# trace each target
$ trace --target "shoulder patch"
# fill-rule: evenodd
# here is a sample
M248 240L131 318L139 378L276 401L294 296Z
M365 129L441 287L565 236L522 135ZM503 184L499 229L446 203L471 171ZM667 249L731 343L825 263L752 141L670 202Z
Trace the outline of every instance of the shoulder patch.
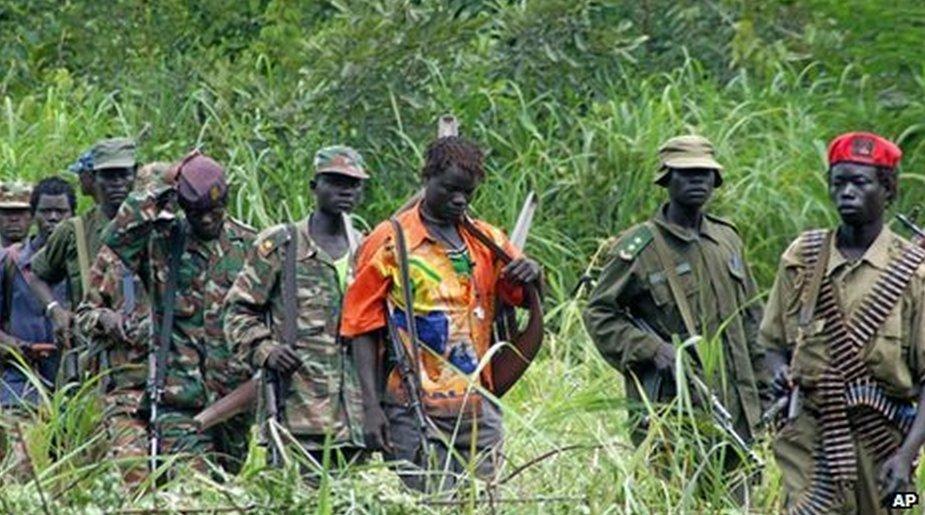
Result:
M640 252L646 248L653 238L653 234L647 224L642 224L630 230L614 244L613 250L619 257L625 261L632 261L638 256Z
M288 238L288 234L285 229L285 225L278 225L261 232L257 239L257 247L260 255L265 258L275 251L279 247L286 242Z

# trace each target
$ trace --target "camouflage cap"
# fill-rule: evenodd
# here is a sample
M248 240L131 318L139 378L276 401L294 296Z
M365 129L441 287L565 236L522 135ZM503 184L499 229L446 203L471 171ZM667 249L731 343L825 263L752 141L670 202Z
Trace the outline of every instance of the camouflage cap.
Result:
M136 166L135 151L136 146L134 140L127 138L114 138L98 141L91 150L92 170L108 169L115 168L128 168Z
M315 170L315 174L328 173L333 173L345 175L359 179L368 179L369 177L364 169L365 165L362 156L353 148L346 146L329 146L321 149L316 153L314 161Z
M32 188L29 184L19 181L0 183L0 209L30 209L30 200Z
M177 167L177 191L180 202L186 209L203 210L226 205L228 190L224 171L219 163L199 151L195 150L184 158Z
M720 172L724 168L714 159L715 153L713 144L707 139L701 136L693 135L686 135L672 138L665 142L659 149L659 155L660 167L655 179L656 184L663 184L669 175L671 170L700 169L711 169L716 171L716 186L720 186L723 182Z
M134 186L136 191L145 191L153 188L165 182L168 173L171 167L170 163L159 161L147 163L140 167L137 172Z

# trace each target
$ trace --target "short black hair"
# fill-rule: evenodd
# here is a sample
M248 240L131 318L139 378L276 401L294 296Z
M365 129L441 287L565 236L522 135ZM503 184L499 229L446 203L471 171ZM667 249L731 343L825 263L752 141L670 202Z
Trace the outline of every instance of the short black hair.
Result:
M74 188L71 184L59 176L53 176L40 180L32 191L30 198L30 210L34 216L41 195L47 195L51 196L66 195L70 207L73 213L76 207L76 196Z
M474 142L457 136L440 137L431 143L426 150L424 167L421 174L424 180L437 176L446 171L449 167L454 165L480 182L486 175L483 166L484 154Z

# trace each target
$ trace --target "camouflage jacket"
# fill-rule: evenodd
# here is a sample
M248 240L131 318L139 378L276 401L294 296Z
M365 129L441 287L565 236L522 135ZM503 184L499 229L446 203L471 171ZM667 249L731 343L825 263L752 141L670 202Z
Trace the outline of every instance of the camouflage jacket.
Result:
M55 284L63 280L67 280L68 297L72 310L80 303L83 295L78 257L76 234L74 217L59 224L55 229L42 249L33 257L32 264L33 273L48 284ZM101 244L101 233L109 221L98 205L89 211L79 216L83 221L87 246L88 255L91 260L98 254Z
M253 241L254 230L228 218L220 237L210 241L199 240L188 228L180 261L175 303L175 316L166 363L164 405L176 409L200 409L213 400L226 394L249 377L246 365L236 359L222 332L222 301L243 264L245 253ZM159 200L170 191L168 186L147 192L134 193L124 202L112 223L104 232L103 240L144 282L158 321L163 316L165 291L167 286L171 228L176 224L186 224L184 216L158 207ZM159 328L154 328L153 335L159 334ZM150 345L156 345L153 337Z
M128 398L137 400L139 392L144 391L146 378L146 360L151 339L150 306L148 295L140 278L130 270L110 248L104 245L100 249L90 271L90 283L96 287L87 292L77 309L75 323L82 340L99 344L95 350L105 349L109 371L110 391L116 394L123 393L128 394ZM103 309L110 309L123 315L123 327L127 340L117 342L104 332L99 320ZM95 354L93 373L98 373L105 364L100 362L100 354Z
M362 446L362 399L355 367L348 348L337 336L343 297L332 258L313 242L308 232L308 219L296 224L297 249L296 270L298 318L295 348L304 365L291 378L285 397L285 422L292 433L322 442L329 433L335 446ZM263 231L250 251L243 269L226 298L225 330L229 341L233 342L239 354L255 368L261 367L273 347L282 344L282 321L284 317L284 302L281 293L282 271L288 232L283 224Z

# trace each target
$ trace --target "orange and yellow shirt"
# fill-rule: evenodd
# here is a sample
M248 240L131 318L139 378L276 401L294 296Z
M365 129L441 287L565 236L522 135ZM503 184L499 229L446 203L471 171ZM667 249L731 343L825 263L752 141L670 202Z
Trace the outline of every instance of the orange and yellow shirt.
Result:
M422 400L429 414L454 416L462 410L467 399L478 399L479 393L471 387L472 383L491 389L491 367L486 363L477 377L480 361L491 345L491 334L497 298L513 306L523 303L523 291L499 278L502 264L490 250L473 236L459 228L466 248L452 251L429 235L422 221L419 204L397 217L403 230L408 251L413 307L420 346ZM354 281L346 293L341 325L341 335L350 338L384 328L390 318L410 356L414 356L407 330L407 319L392 225L387 221L379 225L366 239L358 254ZM475 219L474 225L516 258L520 253L499 229ZM404 402L407 398L397 369L393 369L387 379L386 402Z

